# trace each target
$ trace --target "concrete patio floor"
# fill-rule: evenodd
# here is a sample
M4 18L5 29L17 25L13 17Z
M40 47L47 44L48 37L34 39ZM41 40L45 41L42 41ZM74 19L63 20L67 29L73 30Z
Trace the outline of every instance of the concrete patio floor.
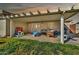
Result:
M61 42L59 40L59 38L49 37L45 35L40 35L42 36L35 37L30 34L27 34L21 37L17 37L20 39L26 39L35 40L43 42L48 42L57 43ZM79 37L75 37L71 39L70 39L65 42L65 44L79 44Z
M23 39L37 40L43 42L48 42L57 43L58 42L58 38L50 37L43 35L36 37L34 37L30 34L26 34L28 35L25 35L21 37L18 38Z
M66 44L79 44L79 37L75 37L71 39L66 42Z

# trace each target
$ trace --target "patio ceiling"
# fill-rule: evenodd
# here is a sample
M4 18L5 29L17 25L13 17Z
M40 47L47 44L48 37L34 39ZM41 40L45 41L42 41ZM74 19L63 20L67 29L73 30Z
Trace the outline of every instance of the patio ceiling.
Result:
M73 10L69 10L65 11L63 15L64 15L65 20L68 19L73 16L77 14L78 12L79 14L79 9L71 9Z
M18 13L17 14L6 12L8 11L3 12L3 14L0 18L5 18L10 19L8 18L15 19L16 19L16 21L21 19L23 21L28 21L26 22L35 21L55 21L60 20L61 15L63 15L65 20L75 15L79 12L79 9L77 8L72 9L74 8L72 8L68 10L62 11L61 8L57 8L59 9L53 10L52 11L48 9L44 11L39 11L39 10L32 12L33 11L28 12ZM35 20L36 19L38 20Z
M45 15L41 16L43 15L39 16L33 16L29 17L31 16L27 17L22 17L14 19L16 18L13 18L14 22L15 21L28 22L39 22L40 21L41 22L46 21L44 22L49 21L59 21L61 14L56 14L52 15Z

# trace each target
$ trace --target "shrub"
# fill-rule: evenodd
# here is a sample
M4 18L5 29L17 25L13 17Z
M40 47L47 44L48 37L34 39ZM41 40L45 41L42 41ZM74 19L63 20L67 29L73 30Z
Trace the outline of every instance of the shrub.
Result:
M67 44L61 45L63 44L57 43L53 43L45 42L41 42L33 40L26 39L28 40L14 38L5 38L7 39L2 39L2 42L6 42L2 44L0 44L0 54L3 55L8 55L8 54L12 55L10 54L14 55L12 54L19 55L53 55L51 54L58 55L65 54L66 55L79 54L79 46ZM1 41L1 38L0 40Z

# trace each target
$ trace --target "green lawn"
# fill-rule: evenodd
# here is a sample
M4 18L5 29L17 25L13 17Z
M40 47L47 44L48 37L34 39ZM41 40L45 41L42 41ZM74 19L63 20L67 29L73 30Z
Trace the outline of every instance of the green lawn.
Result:
M77 54L78 56L79 52L79 46L77 45L78 46L74 45L66 44L63 45L59 43L53 43L45 42L41 42L33 40L29 40L29 39L26 40L22 39L8 38L0 38L0 54L3 55L62 55L60 54L67 55L72 55Z

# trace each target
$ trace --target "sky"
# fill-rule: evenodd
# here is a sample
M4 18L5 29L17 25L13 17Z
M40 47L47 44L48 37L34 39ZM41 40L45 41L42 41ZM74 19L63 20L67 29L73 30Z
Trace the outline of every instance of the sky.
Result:
M64 4L58 3L0 3L0 9L8 9L15 8L13 9L20 8L24 8L33 7L37 7L41 6L39 7L46 6L53 6L60 7L60 6L64 7L68 7L74 5L73 3L62 3Z

